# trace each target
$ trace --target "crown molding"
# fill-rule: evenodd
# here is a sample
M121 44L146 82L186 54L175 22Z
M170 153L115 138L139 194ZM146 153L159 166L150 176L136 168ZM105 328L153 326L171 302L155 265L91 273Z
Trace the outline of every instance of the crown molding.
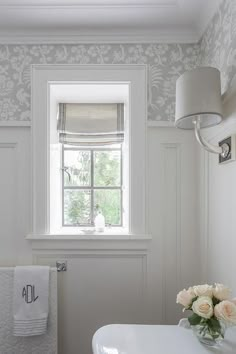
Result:
M112 9L123 8L121 9L133 8L137 9L138 8L146 8L144 9L151 8L159 9L162 8L162 9L169 8L176 8L176 5L172 4L160 4L162 5L154 4L136 4L138 5L130 4L103 4L99 5L91 4L81 4L79 5L70 5L72 6L64 5L54 5L56 6L48 5L26 5L28 6L20 5L0 5L0 9L15 10L21 11L30 10L67 10L67 9L72 10L87 10L96 9L94 10L101 9Z
M18 34L14 34L0 32L0 44L70 44L116 44L121 43L125 44L142 43L176 43L198 43L199 38L194 31L179 32L175 31L171 32L156 31L152 31L152 33L121 33L102 34L92 33L85 34L67 33L68 34L56 33L36 34L27 32Z
M9 1L5 3L3 1L0 5L0 9L8 10L29 10L42 9L40 10L49 9L57 10L60 9L67 9L71 10L78 9L98 9L127 8L154 8L159 9L159 8L163 9L168 8L166 9L178 7L178 1L169 1L171 2L161 1L158 3L150 1L146 3L147 2L130 2L118 1L115 3L105 3L107 2L95 3L91 2L91 3L85 1L78 4L74 1L69 1L65 4L60 3L58 0L57 3L50 4L46 2L42 3L37 3L33 4L32 2L21 2L21 5L17 2L13 3L9 3Z
M150 0L128 0L51 0L21 0L19 5L19 0L0 0L0 19L2 19L0 26L0 44L67 44L90 43L198 43L215 10L215 6L208 4L210 0L206 1L205 13L197 20L191 12L192 22L185 21L180 25L185 15L184 8L190 9L195 0ZM108 12L113 14L116 26L108 20ZM123 19L127 12L132 14L131 18L127 21L123 23ZM52 21L50 24L45 20L49 17L49 13L53 13ZM96 30L90 26L94 18ZM223 0L214 0L217 5ZM63 26L61 26L61 19L63 19ZM142 19L142 25L140 26L140 19ZM151 23L148 20L150 15Z

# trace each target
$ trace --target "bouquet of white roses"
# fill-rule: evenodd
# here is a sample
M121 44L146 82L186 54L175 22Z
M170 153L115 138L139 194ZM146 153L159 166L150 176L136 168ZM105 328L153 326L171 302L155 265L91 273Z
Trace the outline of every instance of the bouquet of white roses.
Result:
M184 306L183 311L190 310L193 312L188 318L190 325L196 327L199 340L203 338L210 340L215 341L224 337L224 331L226 327L232 326L236 325L236 299L230 300L231 290L222 284L215 284L215 286L206 284L190 287L188 290L184 289L178 293L176 302Z

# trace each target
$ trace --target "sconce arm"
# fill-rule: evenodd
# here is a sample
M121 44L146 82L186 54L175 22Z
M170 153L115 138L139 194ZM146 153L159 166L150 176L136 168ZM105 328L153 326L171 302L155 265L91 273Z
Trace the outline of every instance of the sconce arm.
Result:
M202 137L200 127L200 118L198 118L194 120L193 123L195 127L195 134L196 138L200 145L204 147L207 151L218 154L228 154L228 151L224 151L225 147L223 146L216 146L209 143L206 139Z

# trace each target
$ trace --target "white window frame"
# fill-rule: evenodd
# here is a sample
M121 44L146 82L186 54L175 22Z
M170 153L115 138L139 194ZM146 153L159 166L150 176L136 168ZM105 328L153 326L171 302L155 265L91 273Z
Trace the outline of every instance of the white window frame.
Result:
M122 145L123 165L124 166L122 175L123 183L123 197L122 204L123 223L122 227L118 227L106 228L103 234L108 233L127 233L129 229L129 166L129 104L129 95L130 89L128 83L112 82L88 82L60 83L62 82L50 83L49 89L50 117L50 201L54 201L50 205L50 233L67 234L80 234L95 235L95 229L77 226L66 227L62 225L62 212L61 208L55 208L55 205L62 206L62 193L58 192L62 187L61 182L62 182L59 162L62 154L62 146L58 140L58 135L56 123L56 117L58 110L58 102L97 103L110 103L119 102L124 104L124 126L125 132L124 137L124 141Z
M32 65L32 150L33 154L32 173L32 231L33 235L46 235L50 234L50 152L52 140L50 136L50 85L64 83L97 82L115 84L121 84L128 83L129 87L129 126L128 130L129 138L129 199L129 222L127 235L146 235L146 229L146 129L147 109L146 105L147 99L146 91L147 85L146 65Z

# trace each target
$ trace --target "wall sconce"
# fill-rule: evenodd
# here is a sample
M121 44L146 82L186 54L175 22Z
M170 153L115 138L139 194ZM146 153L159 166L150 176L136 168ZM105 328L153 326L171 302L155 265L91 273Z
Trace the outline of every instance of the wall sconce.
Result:
M186 129L194 129L196 138L200 144L208 151L214 153L219 154L219 161L220 163L229 161L235 158L235 140L233 136L225 139L219 143L219 146L215 146L209 143L201 134L201 129L219 124L222 120L223 116L223 112L221 96L221 90L220 73L218 69L210 67L199 67L190 71L186 72L177 79L176 86L176 109L175 124L177 128Z

